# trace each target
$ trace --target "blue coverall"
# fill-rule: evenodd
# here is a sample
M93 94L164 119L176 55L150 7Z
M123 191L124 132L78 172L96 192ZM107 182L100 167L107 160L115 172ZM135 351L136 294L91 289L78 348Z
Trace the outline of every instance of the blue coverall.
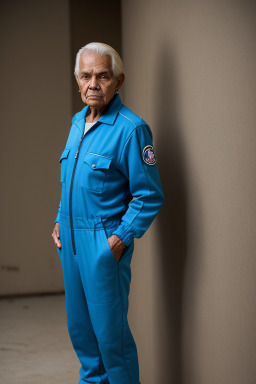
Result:
M61 247L58 251L61 261L64 279L68 329L73 346L81 363L79 383L139 384L139 366L136 345L128 324L127 316L131 274L130 264L134 248L134 237L139 238L144 234L159 211L164 201L164 197L155 157L151 129L144 120L122 104L119 93L113 98L97 122L84 134L85 118L90 111L88 105L73 116L71 128L65 148L60 158L62 191L58 213L55 222L59 223ZM107 240L112 234L118 235L126 246L123 250L119 262L112 253Z

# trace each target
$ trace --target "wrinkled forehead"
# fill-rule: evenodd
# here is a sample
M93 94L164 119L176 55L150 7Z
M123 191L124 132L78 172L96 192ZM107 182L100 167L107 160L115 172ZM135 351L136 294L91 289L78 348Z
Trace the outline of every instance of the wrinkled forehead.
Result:
M112 61L110 56L108 55L102 55L92 52L85 52L81 55L79 63L79 72L89 72L98 73L104 71L108 71L112 73Z

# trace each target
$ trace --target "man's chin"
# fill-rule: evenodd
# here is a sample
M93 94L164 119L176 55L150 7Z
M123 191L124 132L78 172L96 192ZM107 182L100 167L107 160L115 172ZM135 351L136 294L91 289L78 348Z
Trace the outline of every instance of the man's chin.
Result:
M86 104L93 107L102 106L104 103L102 98L96 98L94 99L90 98L88 99L88 97L86 100Z
M85 97L88 99L86 100L102 100L103 98L103 96L97 95L93 95Z

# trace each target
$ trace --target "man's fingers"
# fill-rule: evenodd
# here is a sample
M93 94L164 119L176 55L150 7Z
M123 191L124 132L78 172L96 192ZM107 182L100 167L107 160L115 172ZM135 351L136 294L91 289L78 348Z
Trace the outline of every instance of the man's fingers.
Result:
M55 239L55 245L59 248L61 248L61 244L59 236L56 236Z
M61 248L60 236L59 229L57 226L56 231L56 239L57 243L56 241L56 246L59 248Z
M52 237L57 248L61 248L61 244L60 240L59 229L56 227L55 226L53 233L52 232Z
M59 241L58 240L56 244L57 248L61 248L61 242Z

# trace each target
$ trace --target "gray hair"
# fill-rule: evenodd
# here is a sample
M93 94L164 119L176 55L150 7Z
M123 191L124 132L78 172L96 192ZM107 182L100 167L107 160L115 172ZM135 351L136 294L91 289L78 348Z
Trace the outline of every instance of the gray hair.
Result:
M74 74L77 79L79 76L79 66L81 55L86 52L93 52L102 55L108 55L111 57L112 65L112 70L115 77L118 77L119 75L124 73L124 69L122 60L120 56L116 51L115 49L108 45L103 43L95 42L93 42L88 44L83 47L77 52L75 65Z

